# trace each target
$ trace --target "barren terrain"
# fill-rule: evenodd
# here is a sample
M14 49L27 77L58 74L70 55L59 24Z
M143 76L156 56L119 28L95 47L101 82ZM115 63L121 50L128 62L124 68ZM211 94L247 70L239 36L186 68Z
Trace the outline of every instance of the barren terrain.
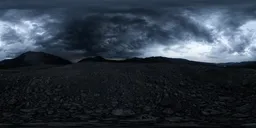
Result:
M228 125L237 126L246 124L256 122L256 72L254 69L236 68L229 68L213 66L201 65L162 63L138 63L124 62L120 63L108 62L83 62L79 63L61 66L40 66L9 69L0 69L0 122L4 124L45 125L61 125L61 123L48 123L51 122L76 122L75 124L69 123L69 125L76 126L91 124L98 125L129 125L133 124L156 125L162 126L175 125L182 126L186 125L193 126L199 126L203 125L212 126Z

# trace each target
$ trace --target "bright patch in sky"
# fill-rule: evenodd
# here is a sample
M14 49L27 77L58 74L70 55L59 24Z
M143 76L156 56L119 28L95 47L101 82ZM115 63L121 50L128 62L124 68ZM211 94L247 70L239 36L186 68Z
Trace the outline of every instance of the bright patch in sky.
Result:
M200 61L205 61L209 62L210 61L207 56L210 54L212 47L211 45L203 43L197 42L193 42L189 41L185 43L178 43L174 45L166 46L162 45L158 45L152 46L146 49L145 52L144 56L148 57L151 56L163 56L173 58L183 58L191 60Z
M38 40L39 41L42 41L50 38L52 36L48 34L48 31L46 27L47 23L52 22L56 22L56 20L50 19L52 18L47 15L43 15L35 18L18 17L15 15L20 15L14 10L10 10L4 16L8 17L8 18L12 19L11 21L5 20L1 20L0 18L0 59L2 59L9 58L26 51L35 50L41 47L41 46L36 44Z
M237 28L230 28L225 26L225 18L227 17L225 14L226 10L220 10L218 11L206 12L195 14L188 12L185 13L186 16L190 17L191 20L199 25L208 29L214 39L214 42L205 42L207 41L202 42L194 41L193 39L189 40L181 40L177 43L173 44L172 42L170 46L158 45L159 44L146 48L144 56L162 56L176 58L183 58L191 60L217 63L220 62L229 62L246 61L255 60L256 44L255 31L256 33L256 21L252 20L246 22Z
M34 32L33 32L35 28L30 26L30 24L28 24L28 21L21 21L17 23L6 22L0 21L0 27L4 29L0 30L0 45L3 50L0 51L0 54L8 54L8 52L14 52L14 51L18 52L23 51L29 49L35 49L38 47L35 45L35 41L32 39L35 37ZM15 42L10 43L10 40L15 40ZM9 36L5 38L4 38L5 36ZM14 33L11 33L12 32Z

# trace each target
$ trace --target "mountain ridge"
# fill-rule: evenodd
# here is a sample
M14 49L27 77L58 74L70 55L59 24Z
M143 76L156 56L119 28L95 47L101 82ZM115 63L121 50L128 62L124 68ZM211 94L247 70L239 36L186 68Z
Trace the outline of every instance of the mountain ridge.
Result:
M94 56L90 57L87 57L80 60L75 63L97 62L121 63L164 63L179 64L198 65L213 66L231 68L245 68L256 69L256 61L237 62L219 63L198 62L180 58L171 58L159 56L157 56L142 58L136 57L119 60L105 58L101 56ZM72 64L72 62L55 55L43 52L39 52L29 51L24 53L23 53L16 57L12 59L8 59L0 61L0 69L16 68L23 67L33 66L46 65L59 65L59 66L63 65Z
M48 53L40 52L29 51L24 53L23 53L16 57L12 59L8 59L1 61L0 62L0 68L16 68L30 66L47 65L63 65L72 64L71 62L62 58Z

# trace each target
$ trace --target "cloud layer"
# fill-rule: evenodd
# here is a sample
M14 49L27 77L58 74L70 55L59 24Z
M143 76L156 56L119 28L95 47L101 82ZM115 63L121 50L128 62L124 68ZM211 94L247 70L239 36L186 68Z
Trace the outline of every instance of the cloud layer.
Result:
M179 2L172 0L167 1L163 0L159 2L154 0L146 2L154 5L140 3L132 8L128 6L137 2L129 1L118 2L111 0L103 2L88 1L90 4L77 0L72 4L75 6L88 6L88 8L64 8L70 3L66 0L61 2L57 0L42 3L38 2L30 2L25 0L20 6L6 2L0 5L7 5L1 7L0 18L0 59L11 58L23 52L30 50L49 52L73 60L86 56L100 55L106 57L120 58L127 57L135 57L162 56L178 58L184 58L199 61L214 62L247 61L256 59L256 41L255 37L256 27L256 10L254 1L247 0L242 3L238 0L228 1L211 1L205 0L199 1L193 0L189 2L184 0ZM111 3L118 6L109 9ZM56 5L56 8L51 7ZM81 4L75 4L76 2Z

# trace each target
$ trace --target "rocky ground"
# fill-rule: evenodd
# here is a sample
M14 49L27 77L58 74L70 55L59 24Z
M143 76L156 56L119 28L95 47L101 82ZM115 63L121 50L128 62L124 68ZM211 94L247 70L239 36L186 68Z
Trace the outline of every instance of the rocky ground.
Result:
M86 62L58 67L35 68L35 70L17 69L0 70L0 123L5 124L44 125L75 125L75 126L88 124L101 125L127 125L136 124L166 126L171 126L175 125L182 126L223 126L230 125L235 126L256 123L256 71L252 69L231 69L222 67L218 67L198 65L158 63L129 63L93 62Z

